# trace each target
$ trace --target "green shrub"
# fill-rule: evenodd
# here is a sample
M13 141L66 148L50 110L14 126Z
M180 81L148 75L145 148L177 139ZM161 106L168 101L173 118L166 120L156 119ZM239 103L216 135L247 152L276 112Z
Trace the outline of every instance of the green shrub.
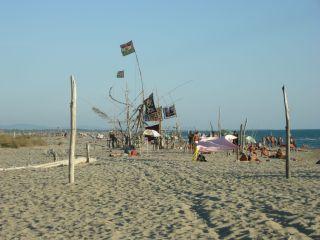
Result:
M0 134L0 146L6 148L14 148L25 147L38 146L42 146L46 145L46 142L42 139L40 137L34 136L27 136L23 135L14 137L10 135L6 134Z

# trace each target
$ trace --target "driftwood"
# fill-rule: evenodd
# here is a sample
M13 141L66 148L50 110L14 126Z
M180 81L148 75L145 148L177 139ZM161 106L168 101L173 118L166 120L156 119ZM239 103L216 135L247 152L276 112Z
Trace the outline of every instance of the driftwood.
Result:
M47 168L55 167L60 166L65 166L69 165L69 160L67 159L63 160L62 160L54 162L42 164L37 165L33 165L17 167L4 168L0 168L0 171L9 171L13 170L30 169ZM85 163L87 163L87 157L79 157L74 160L74 164ZM94 162L97 160L94 158L90 158L90 162Z

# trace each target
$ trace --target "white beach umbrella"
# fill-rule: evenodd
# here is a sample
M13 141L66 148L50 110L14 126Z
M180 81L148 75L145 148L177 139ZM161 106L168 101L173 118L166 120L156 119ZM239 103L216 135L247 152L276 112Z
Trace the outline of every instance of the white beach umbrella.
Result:
M160 137L161 136L157 131L149 129L146 129L143 133L143 135L148 136L156 137Z
M235 139L237 139L237 137L233 135L230 134L223 137L228 141L231 142Z
M256 142L256 141L253 137L249 136L246 137L246 142L250 144L251 143L255 144Z

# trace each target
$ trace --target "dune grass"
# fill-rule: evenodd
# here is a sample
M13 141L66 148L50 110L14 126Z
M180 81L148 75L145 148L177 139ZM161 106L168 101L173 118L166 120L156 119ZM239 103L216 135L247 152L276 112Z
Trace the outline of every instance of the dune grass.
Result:
M22 135L14 137L10 135L6 134L0 134L0 146L4 148L13 148L39 146L45 146L46 144L46 142L42 139L40 137L34 136L30 136Z

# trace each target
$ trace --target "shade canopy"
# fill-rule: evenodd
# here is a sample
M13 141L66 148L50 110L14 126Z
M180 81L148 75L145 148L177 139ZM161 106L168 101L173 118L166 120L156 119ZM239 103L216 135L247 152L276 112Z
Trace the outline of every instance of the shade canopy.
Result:
M199 151L200 152L214 152L231 150L239 148L238 147L238 146L230 142L226 139L223 137L219 138L217 138L212 140L206 141L202 141L202 140L197 143L197 148Z
M256 142L256 141L253 137L249 136L247 136L246 139L246 143L252 144L251 143L255 144Z
M156 137L160 137L161 136L157 131L149 129L146 129L143 133L143 135L147 136Z

